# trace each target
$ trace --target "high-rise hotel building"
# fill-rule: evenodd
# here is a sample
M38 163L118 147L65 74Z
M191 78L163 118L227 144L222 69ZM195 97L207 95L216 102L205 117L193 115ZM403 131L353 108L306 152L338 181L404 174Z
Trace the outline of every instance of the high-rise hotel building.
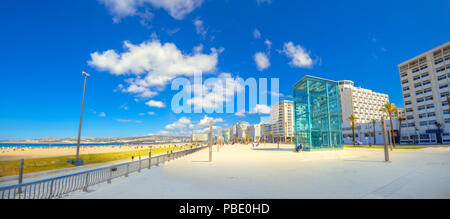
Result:
M275 137L281 136L282 140L287 140L289 141L293 139L294 135L294 116L293 101L284 100L276 104L271 106L271 116L272 132Z
M441 125L442 142L450 142L450 112L447 98L450 92L449 84L450 80L450 41L440 46L402 63L398 65L400 75L406 118L402 126L401 139L401 143L434 143L441 142L437 134L439 132L437 127Z
M389 96L385 94L374 92L370 90L359 87L354 87L354 82L347 80L343 80L338 82L340 95L340 100L342 117L342 121L343 127L349 127L352 123L347 119L353 114L357 118L356 123L360 124L365 123L371 123L373 120L380 121L383 115L387 120L387 113L381 111L385 104L389 102Z

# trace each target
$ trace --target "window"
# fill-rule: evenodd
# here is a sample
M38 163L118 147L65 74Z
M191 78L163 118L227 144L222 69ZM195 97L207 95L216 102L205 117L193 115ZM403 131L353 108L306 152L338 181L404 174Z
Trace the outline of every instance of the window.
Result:
M416 91L416 95L420 95L423 94L423 90L419 90L421 91Z
M447 101L443 101L442 104L442 106L447 106L448 104L448 102Z
M432 92L432 89L430 88L428 88L424 90L424 93L427 93Z
M408 82L408 80L404 80L403 82L402 80L402 84L407 84Z
M426 81L422 83L423 86L427 85L431 83L430 81Z
M423 118L427 118L427 114L419 114L419 118L422 119Z
M443 62L443 61L442 57L440 60L439 58L436 62L435 60L435 65L437 65Z
M436 121L429 121L429 125L435 125L436 123Z
M443 67L436 70L437 74L438 73L445 70L445 68Z
M402 78L407 76L407 73L404 73L402 74L401 75Z
M408 98L412 95L409 94L406 94L405 93L404 98Z
M414 116L410 115L408 117L407 115L407 120L413 120L414 118Z
M431 96L427 96L429 97L425 97L425 101L433 100L433 97Z
M443 114L446 115L450 114L450 110L445 110L444 109Z
M412 112L414 110L411 108L406 108L406 112Z
M405 87L404 86L403 91L407 91L411 89L409 87Z
M423 85L420 83L416 84L415 83L415 88L421 87Z
M422 77L420 76L416 76L412 79L414 80L418 80Z
M408 127L415 127L415 123L410 123L409 122Z
M424 78L430 75L428 74L430 73L424 73L426 74L422 74L421 77Z
M436 115L434 112L432 113L428 113L428 117L435 117Z
M425 108L425 106L418 106L418 110L421 111L419 110L424 110Z
M427 105L426 109L427 108L428 109L432 109L436 107L432 104L428 104L430 105Z
M446 85L442 85L441 84L440 89L448 88L448 84L444 84Z
M411 101L407 101L406 100L405 105L411 105Z
M420 70L428 69L427 68L426 64L425 66L420 67Z
M412 73L415 73L419 71L419 69L416 69L412 70Z
M428 123L426 122L420 122L420 126L427 126Z
M438 79L439 81L444 80L447 78L446 75L442 75L444 76L439 76Z
M415 101L418 103L424 102L424 98L419 98Z

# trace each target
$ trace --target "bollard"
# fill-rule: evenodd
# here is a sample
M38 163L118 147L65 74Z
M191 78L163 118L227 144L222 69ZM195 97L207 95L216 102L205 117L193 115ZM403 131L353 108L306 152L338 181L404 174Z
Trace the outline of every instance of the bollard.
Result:
M149 167L147 168L151 169L152 158L151 157L151 151L150 149L149 156Z
M141 157L139 155L139 167L138 172L141 172Z
M21 159L20 162L19 177L19 184L22 184L23 180L23 175L24 163L24 159ZM18 189L18 193L22 193L22 189L20 186Z
M83 189L83 192L87 192L88 190L88 185L89 177L89 173L87 173L86 176L85 185Z
M50 193L49 198L51 198L53 194L53 188L54 180L51 180Z
M111 184L112 174L113 170L112 172L112 168L110 168L110 175L107 181L107 184Z

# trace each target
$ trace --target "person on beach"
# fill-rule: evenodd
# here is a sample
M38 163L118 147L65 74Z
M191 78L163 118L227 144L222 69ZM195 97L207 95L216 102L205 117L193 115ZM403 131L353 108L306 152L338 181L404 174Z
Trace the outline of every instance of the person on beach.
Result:
M134 156L131 157L132 161L134 161Z

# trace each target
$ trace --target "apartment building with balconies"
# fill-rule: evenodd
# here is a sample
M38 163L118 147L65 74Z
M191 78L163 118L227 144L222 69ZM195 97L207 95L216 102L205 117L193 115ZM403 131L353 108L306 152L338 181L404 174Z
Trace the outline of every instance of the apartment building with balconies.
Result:
M387 113L386 113L381 110L385 104L389 102L389 96L386 94L379 93L366 89L359 87L355 87L353 81L345 80L341 80L343 81L338 81L339 87L340 100L342 116L342 123L344 128L351 126L351 122L347 119L353 114L357 118L356 123L362 124L363 123L370 123L374 120L381 121L382 117L386 118L388 117Z
M281 141L292 141L294 137L294 126L293 101L284 100L276 104L271 106L271 119L270 123L272 124L272 133L275 138L281 138Z
M450 81L450 41L444 44L406 61L398 65L401 82L406 119L402 124L401 143L414 143L431 144L441 142L450 143L450 111L447 99L450 93L449 85Z

